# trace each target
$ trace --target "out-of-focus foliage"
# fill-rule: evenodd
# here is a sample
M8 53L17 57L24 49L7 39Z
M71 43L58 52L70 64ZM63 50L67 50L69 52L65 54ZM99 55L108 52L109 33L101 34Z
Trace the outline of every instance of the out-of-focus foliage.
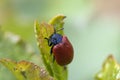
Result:
M48 46L48 43L46 39L44 38L50 38L48 37L54 33L54 28L57 30L61 29L62 27L63 29L63 23L64 25L63 19L66 17L62 15L59 15L55 17L51 20L50 21L49 23L40 23L40 24L37 22L35 22L35 31L39 46L39 48L41 52L42 58L45 65L51 76L55 77L57 80L67 80L67 68L64 68L64 66L60 66L55 62L53 62L53 57L54 56L50 55L50 48L52 48ZM63 33L63 30L59 31L62 33Z
M11 70L15 67L14 64L15 66L14 60L15 61L24 60L28 60L36 63L37 64L41 65L42 63L40 60L40 56L38 56L38 55L34 53L33 48L20 38L20 37L9 32L5 32L1 30L1 27L0 30L0 56L1 62L2 60L4 64L8 64L7 67L10 68L11 68ZM9 71L2 66L0 64L0 80L15 80L15 77L12 76ZM12 63L6 62L1 58L13 59L14 61L11 62ZM10 66L8 65L11 64Z
M103 64L102 69L103 70L101 70L97 73L95 78L97 79L95 80L120 80L120 66L115 60L111 54L109 57L108 55L108 57Z
M37 63L41 63L39 64L43 63L39 60L40 58L37 53L36 55L35 53L32 46L31 46L23 40L22 41L21 37L10 32L4 32L4 31L0 29L0 58L10 58L16 61L23 60L32 60L36 62ZM34 59L35 58L37 59Z
M9 32L2 32L2 30L0 30L0 36L1 34L0 39L0 58L4 58L2 57L7 58L8 58L8 57L13 59L16 60L25 59L29 60L32 56L33 55L35 54L31 46L25 43L20 37Z
M17 80L53 80L53 78L49 76L49 75L46 71L46 70L30 62L24 61L16 62L9 59L0 59L0 63L1 63L7 68L16 76ZM7 76L5 77L8 77L7 74L8 76L7 72L6 74L3 74Z

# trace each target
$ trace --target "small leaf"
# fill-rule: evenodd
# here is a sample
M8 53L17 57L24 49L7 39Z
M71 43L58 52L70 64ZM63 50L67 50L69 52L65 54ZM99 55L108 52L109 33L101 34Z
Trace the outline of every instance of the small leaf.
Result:
M105 61L103 65L102 70L97 73L95 79L98 80L120 80L120 66L115 60L111 54Z
M51 34L52 35L54 32L54 28L59 30L59 29L63 28L63 23L64 25L63 19L66 17L62 15L59 15L55 17L51 20L50 21L49 23L41 23L39 24L36 20L35 25L35 30L36 36L38 43L40 51L41 51L42 59L44 63L46 68L49 72L51 76L52 76L58 80L67 80L67 68L63 67L65 66L60 66L55 62L53 62L53 55L50 54L50 49L52 48L48 46L48 43L46 39L44 38L49 38ZM63 34L63 30L61 30L60 33Z
M49 25L50 23L53 27L54 26L55 29L58 30L62 28L63 28L64 23L63 20L67 17L63 15L58 15L54 17L49 21ZM62 29L61 31L58 32L62 34L63 34L63 33Z
M46 71L46 70L30 62L24 61L16 62L9 59L0 59L0 63L1 63L7 68L15 75L18 80L53 80L53 78L49 76L49 75Z

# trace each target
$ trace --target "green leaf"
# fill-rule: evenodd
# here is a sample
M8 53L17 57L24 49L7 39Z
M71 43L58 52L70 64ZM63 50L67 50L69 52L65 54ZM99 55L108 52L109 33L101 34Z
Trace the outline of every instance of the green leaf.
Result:
M63 20L67 17L63 15L58 15L54 17L49 21L49 25L50 23L53 27L54 26L55 29L58 30L62 28L63 28L64 23ZM63 31L62 30L57 33L63 34Z
M95 77L96 80L120 80L120 66L115 60L111 54L105 61L103 64L102 70L97 73Z
M38 66L33 63L25 61L16 62L9 59L0 59L0 63L2 64L7 68L16 76L17 80L52 80L54 79L50 76L49 75L45 69Z
M39 24L36 20L35 25L35 29L36 37L38 42L39 48L41 52L42 59L44 63L46 68L49 72L51 76L52 76L58 80L67 80L67 68L65 68L64 66L60 66L55 62L57 61L53 62L53 57L54 56L50 55L50 51L51 47L49 47L46 39L44 38L49 38L50 35L54 33L54 28L58 30L62 28L63 28L63 23L64 25L63 19L66 17L62 15L59 15L53 18L53 19L48 22L50 23L41 23ZM63 34L63 30L61 30L60 33Z

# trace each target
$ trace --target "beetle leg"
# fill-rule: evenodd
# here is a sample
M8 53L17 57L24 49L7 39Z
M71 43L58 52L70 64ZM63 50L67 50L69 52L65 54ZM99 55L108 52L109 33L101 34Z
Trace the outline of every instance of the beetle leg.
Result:
M52 43L48 41L49 44L47 45L52 46Z
M49 40L49 39L45 37L44 39Z
M50 52L51 55L52 53L53 47L52 45Z
M48 43L49 46L49 39L45 37L44 39L46 39Z
M52 46L52 44L49 40L49 38L43 38L47 40L49 46Z

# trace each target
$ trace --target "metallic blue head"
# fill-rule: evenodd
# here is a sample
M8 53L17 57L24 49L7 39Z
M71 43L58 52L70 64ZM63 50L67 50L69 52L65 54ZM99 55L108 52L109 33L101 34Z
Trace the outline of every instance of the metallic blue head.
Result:
M49 39L49 46L54 45L55 45L62 42L62 35L58 34L59 33L55 33L51 35Z
M54 29L54 33L48 38L44 38L48 40L48 45L53 47L50 49L53 50L51 49L55 46L54 45L58 44L62 42L62 35L57 33L55 32L57 32L64 29L65 28L62 28L56 31L55 27Z

